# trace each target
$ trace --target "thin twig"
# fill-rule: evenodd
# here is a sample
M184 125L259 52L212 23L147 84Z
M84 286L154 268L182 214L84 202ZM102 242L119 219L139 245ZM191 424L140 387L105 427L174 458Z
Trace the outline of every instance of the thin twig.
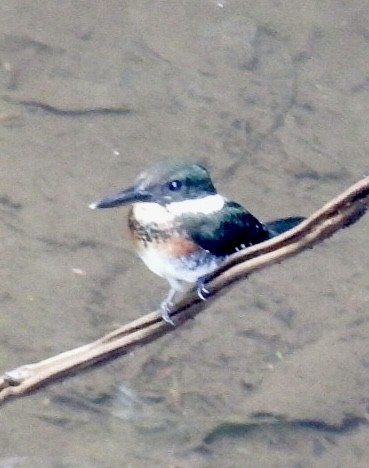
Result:
M366 177L325 205L296 227L277 237L239 252L230 257L213 273L207 278L206 287L212 298L204 303L198 296L196 290L190 291L174 308L171 315L176 320L176 328L183 323L196 315L211 303L213 296L225 291L232 284L263 268L280 262L326 239L342 228L352 225L364 214L369 204L369 177ZM115 330L93 342L57 355L39 362L22 366L7 372L0 379L0 401L27 393L71 372L131 351L134 347L152 342L161 336L174 330L174 327L163 321L159 310L150 313Z

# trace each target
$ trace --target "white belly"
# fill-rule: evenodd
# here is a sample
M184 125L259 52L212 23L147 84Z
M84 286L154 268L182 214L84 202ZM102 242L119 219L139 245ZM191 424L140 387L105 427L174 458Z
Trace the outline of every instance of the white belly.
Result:
M195 283L199 278L215 270L219 263L218 259L205 251L200 254L194 254L184 257L176 258L170 257L163 252L154 248L147 247L143 250L138 252L139 256L150 270L159 276L165 278L171 285L175 282ZM182 289L179 285L178 290Z
M160 250L154 241L152 245L146 245L137 251L139 256L150 270L159 276L165 278L171 285L174 289L183 290L180 283L194 283L201 277L215 270L221 260L204 250L180 257L175 258L167 254L164 248ZM155 203L146 202L134 204L132 208L134 217L139 223L146 224L156 224L164 231L174 226L176 217L188 212L195 213L210 214L221 209L224 205L224 198L217 194L207 196L201 199L173 202L165 206Z

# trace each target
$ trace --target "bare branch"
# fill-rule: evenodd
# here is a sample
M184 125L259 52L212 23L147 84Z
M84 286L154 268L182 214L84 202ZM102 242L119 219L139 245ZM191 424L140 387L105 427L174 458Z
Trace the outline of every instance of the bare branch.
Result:
M369 204L369 177L366 177L325 205L298 226L277 237L239 252L230 257L213 273L207 279L206 287L212 297L204 303L198 296L196 290L192 290L175 306L171 315L178 326L196 315L211 303L214 296L225 291L229 286L266 267L282 261L326 239L342 228L352 225L364 214ZM21 366L5 373L0 379L0 401L27 393L71 372L131 351L135 347L149 343L175 328L163 321L159 311L155 311L121 327L93 342L36 363Z

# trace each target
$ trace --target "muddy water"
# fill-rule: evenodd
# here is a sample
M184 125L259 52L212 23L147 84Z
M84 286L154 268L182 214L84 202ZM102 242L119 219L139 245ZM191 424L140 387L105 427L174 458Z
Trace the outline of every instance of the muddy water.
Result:
M261 219L309 213L368 172L369 48L369 5L362 1L295 1L104 1L75 2L2 0L0 7L0 227L1 290L0 363L2 371L35 361L89 341L156 307L168 287L144 268L131 251L125 227L125 209L91 213L86 205L101 195L129 185L138 172L149 163L168 157L207 164L220 191L244 204ZM186 327L133 354L62 381L25 398L7 403L1 410L0 467L132 467L151 466L292 467L368 467L368 310L369 252L367 248L368 218L317 248L254 276L234 289Z

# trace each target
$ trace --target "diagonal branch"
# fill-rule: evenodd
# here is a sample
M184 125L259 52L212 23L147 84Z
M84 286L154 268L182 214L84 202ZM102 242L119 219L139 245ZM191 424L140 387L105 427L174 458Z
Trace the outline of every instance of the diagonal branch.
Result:
M340 229L350 226L363 216L369 205L369 177L365 177L325 205L296 227L277 237L239 252L231 256L213 273L207 277L206 288L211 296L205 303L198 297L196 289L190 291L174 308L171 317L175 319L177 326L194 317L212 302L214 296L224 292L228 287L255 272L282 261L303 251L328 238ZM135 347L144 345L175 329L161 319L160 311L154 311L117 329L93 342L65 352L39 362L25 365L7 372L0 378L0 402L12 396L22 395L75 371L129 352Z

